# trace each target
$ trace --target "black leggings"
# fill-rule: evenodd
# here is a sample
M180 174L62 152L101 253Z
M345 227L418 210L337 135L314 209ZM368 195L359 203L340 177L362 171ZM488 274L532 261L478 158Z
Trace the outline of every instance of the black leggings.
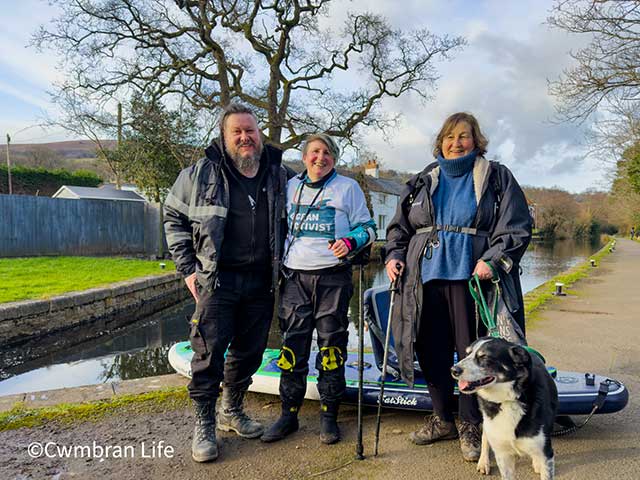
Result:
M353 291L350 267L337 272L317 274L297 271L286 281L281 298L279 315L280 327L283 334L283 345L278 363L282 371L279 389L284 408L301 407L305 395L309 361L313 330L317 331L318 352L315 359L315 365L319 373L317 387L323 406L336 411L346 388L345 375L345 363L347 359L348 327L348 307Z
M455 281L433 280L423 285L423 306L415 349L420 366L425 376L433 403L434 413L444 420L453 421L453 411L458 410L461 419L476 424L481 423L481 415L478 408L476 396L460 394L457 407L454 395L454 381L449 371L453 363L453 353L457 350L459 359L466 357L466 349L476 338L476 328L475 311L466 281Z

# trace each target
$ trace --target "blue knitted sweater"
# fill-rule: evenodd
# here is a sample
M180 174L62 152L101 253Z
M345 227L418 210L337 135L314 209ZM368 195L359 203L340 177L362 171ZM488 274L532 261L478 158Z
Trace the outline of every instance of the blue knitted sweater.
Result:
M474 189L473 174L473 168L477 154L475 150L466 156L451 160L447 160L438 155L440 172L438 185L433 195L436 224L469 227L474 223L477 208ZM470 277L473 270L472 237L467 234L452 232L438 231L439 247L431 249L433 254L430 259L425 256L422 262L422 282L439 279L444 280L466 280Z

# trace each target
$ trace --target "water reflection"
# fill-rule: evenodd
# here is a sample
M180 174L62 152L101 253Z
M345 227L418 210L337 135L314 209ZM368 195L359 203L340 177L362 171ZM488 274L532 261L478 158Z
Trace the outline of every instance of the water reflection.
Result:
M0 350L0 391L1 395L100 383L150 376L174 372L167 361L167 352L171 345L186 338L188 334L188 321L194 308L193 302L187 301L150 317L143 321L111 332L102 331L100 326L84 327L83 338L95 337L77 344L78 332L72 329L59 335L43 337L37 341L14 348Z
M567 270L586 259L604 245L600 241L586 242L577 242L570 240L560 240L552 243L535 242L530 245L521 263L522 271L522 286L525 293L535 288L551 278Z
M188 321L194 309L193 302L188 301L153 316L144 321L112 331L103 331L104 326L96 325L68 331L60 335L45 337L13 349L0 349L0 395L100 383L158 375L173 372L167 361L167 352L171 345L188 337ZM559 241L552 244L533 243L526 253L521 264L523 290L528 292L548 279L584 260L601 246L597 243L578 243L570 241ZM363 290L372 286L389 285L382 265L374 262L364 269ZM355 292L350 305L350 348L357 347L356 323L359 315L358 288L358 270L354 269L354 282ZM269 335L269 348L278 348L282 342L278 327L274 323ZM368 333L365 333L365 343L368 343Z

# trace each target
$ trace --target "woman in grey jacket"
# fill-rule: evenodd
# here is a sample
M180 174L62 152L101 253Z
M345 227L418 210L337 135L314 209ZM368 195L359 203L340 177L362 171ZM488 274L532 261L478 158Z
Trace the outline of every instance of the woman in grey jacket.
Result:
M474 116L467 113L455 113L446 120L436 139L433 152L436 161L408 181L395 215L387 230L386 259L387 274L392 281L399 277L400 297L394 305L392 326L402 377L408 384L413 385L414 351L427 381L434 408L434 414L426 419L424 425L411 435L411 440L418 445L459 437L464 460L477 461L480 451L480 415L475 396L461 395L456 406L453 392L455 383L450 375L454 350L463 359L467 346L479 336L473 301L468 290L467 280L475 273L483 280L500 278L506 304L524 331L524 316L518 264L531 238L531 220L525 196L511 172L505 166L484 159L488 144ZM456 409L459 417L456 425L452 414Z

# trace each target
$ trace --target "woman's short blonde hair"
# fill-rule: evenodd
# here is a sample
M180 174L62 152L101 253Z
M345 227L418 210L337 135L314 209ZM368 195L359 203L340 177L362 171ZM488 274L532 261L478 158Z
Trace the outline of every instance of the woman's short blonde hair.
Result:
M487 152L488 140L481 131L477 120L472 114L464 112L459 112L451 115L446 119L438 134L434 143L433 154L436 158L440 155L442 155L442 143L445 136L449 133L461 122L466 122L471 127L474 143L479 156L483 156Z
M302 150L303 155L306 155L308 148L309 144L314 141L318 140L324 143L333 157L334 161L337 163L339 159L340 150L338 145L332 137L324 133L317 133L308 135L305 140L303 145Z

